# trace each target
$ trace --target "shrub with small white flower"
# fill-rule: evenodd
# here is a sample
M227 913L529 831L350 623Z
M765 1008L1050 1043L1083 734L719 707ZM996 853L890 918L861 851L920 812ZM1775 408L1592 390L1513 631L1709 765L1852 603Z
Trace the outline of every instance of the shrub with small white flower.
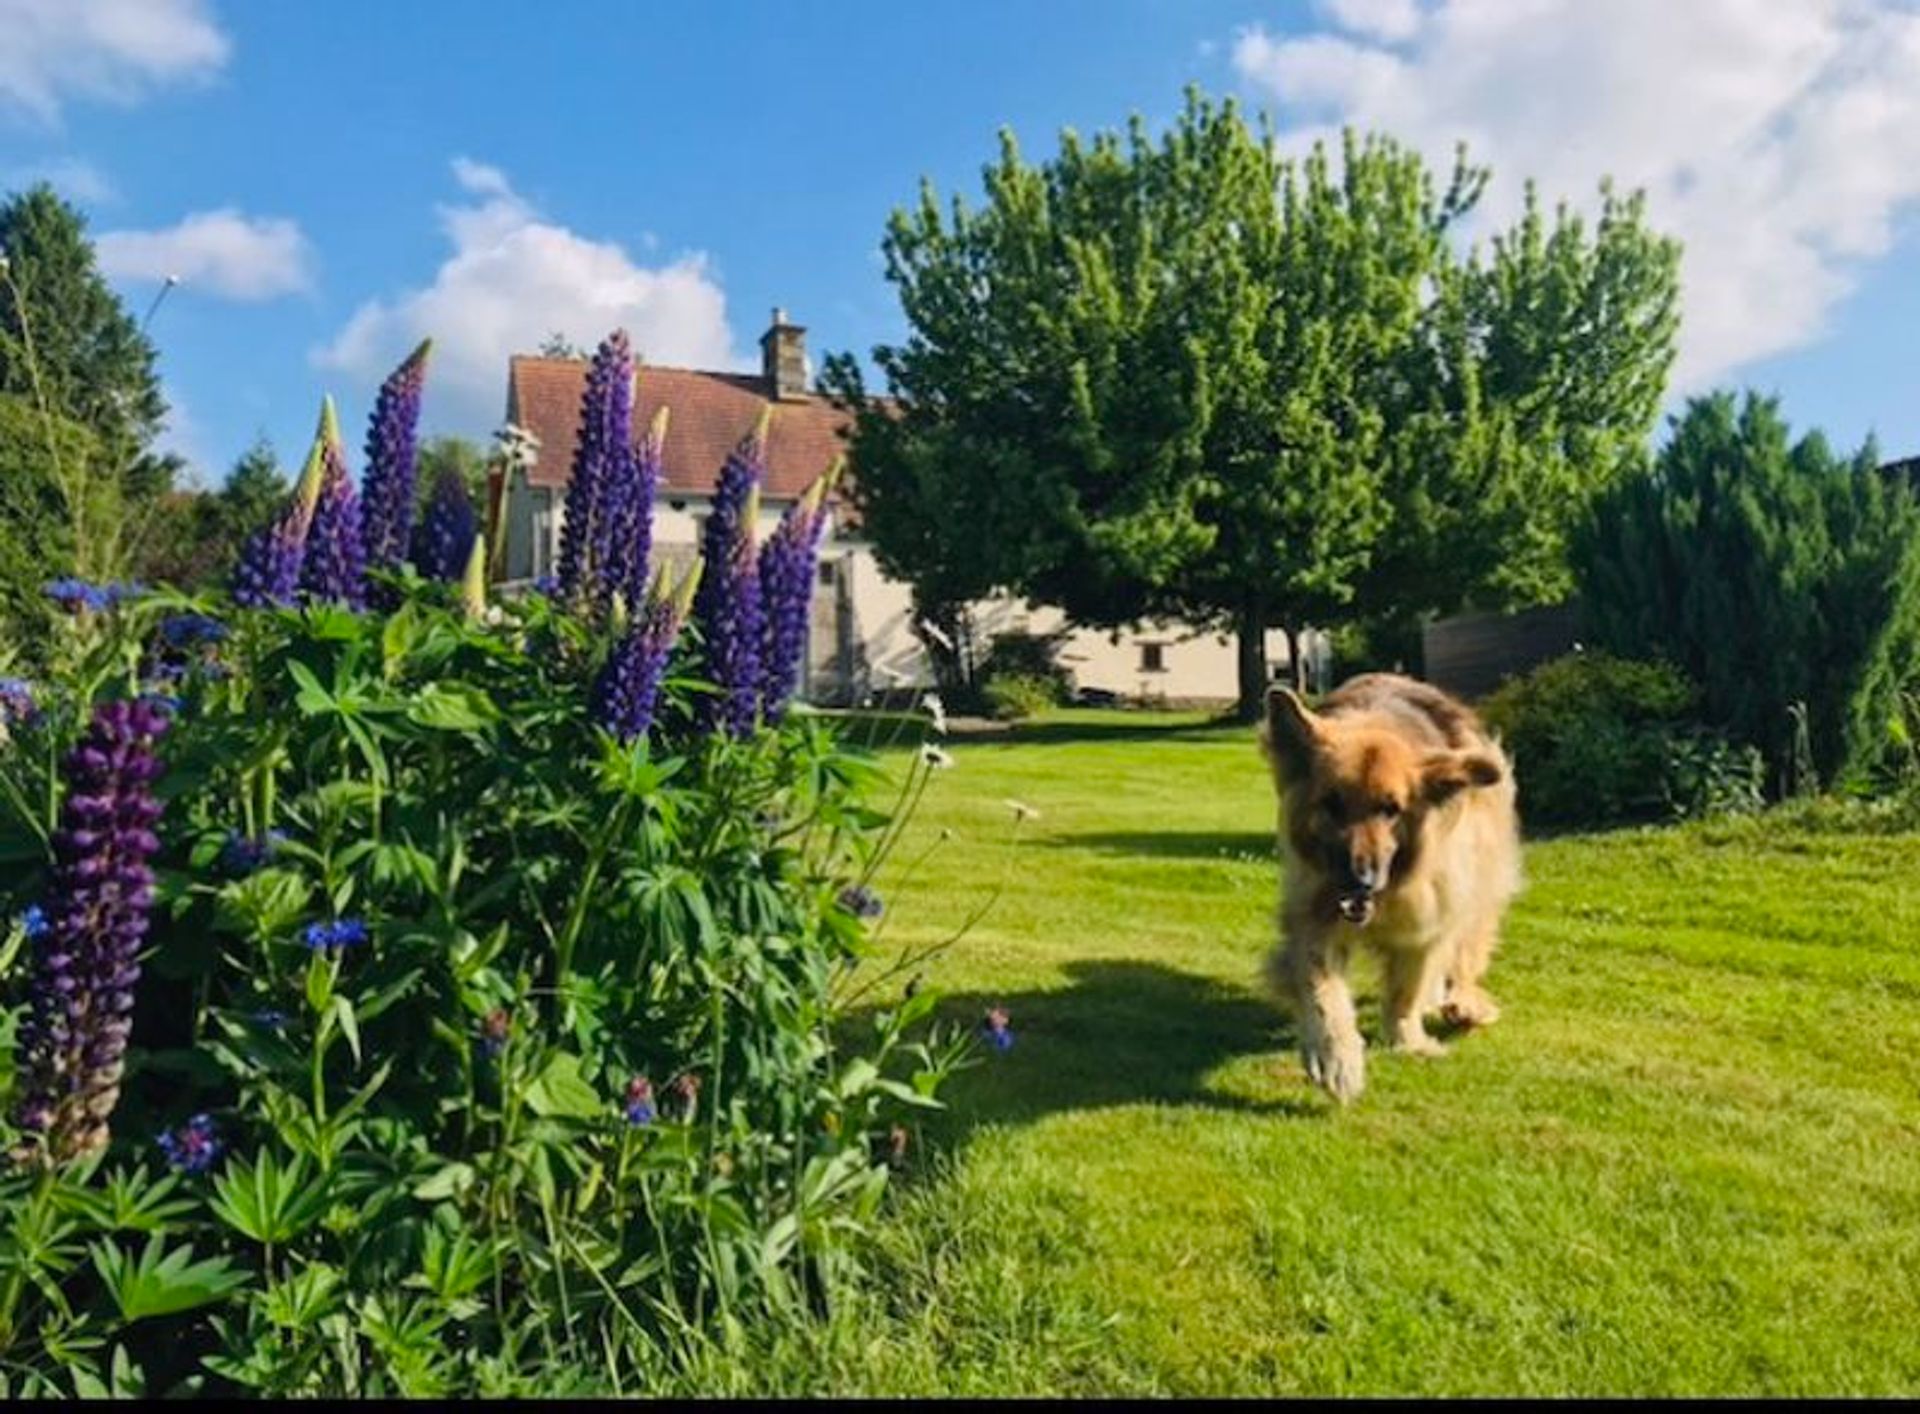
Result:
M923 1035L935 995L920 989L878 1012L863 1043L848 1034L844 982L875 948L875 873L946 752L911 759L893 817L864 803L882 769L812 713L786 713L797 606L749 596L811 593L819 496L759 555L745 518L696 577L651 575L643 562L648 456L630 446L622 345L609 341L582 440L576 544L554 591L488 603L483 568L498 527L472 527L450 493L428 535L406 524L425 351L406 364L374 412L375 485L356 490L330 413L288 508L251 546L229 598L62 582L48 587L65 627L43 681L0 680L1 975L10 1023L0 1198L0 1387L11 1395L218 1391L294 1396L628 1393L647 1390L704 1329L803 1315L853 1274L857 1237L906 1151L905 1125L979 1038ZM719 671L728 696L706 726L707 674ZM757 479L758 451L737 453L736 481ZM724 580L703 617L695 592Z

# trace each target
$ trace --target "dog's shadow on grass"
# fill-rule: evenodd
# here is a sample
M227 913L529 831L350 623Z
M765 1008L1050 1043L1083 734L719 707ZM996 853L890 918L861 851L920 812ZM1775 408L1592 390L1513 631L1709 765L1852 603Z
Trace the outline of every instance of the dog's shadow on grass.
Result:
M1264 1100L1211 1087L1207 1078L1223 1064L1248 1056L1268 1057L1278 1067L1294 1061L1292 1024L1278 1008L1245 990L1155 963L1129 960L1094 960L1068 963L1069 987L1009 992L968 992L943 997L935 1014L946 1023L977 1027L990 1007L1006 1011L1014 1043L1003 1051L983 1039L977 1048L978 1064L957 1074L941 1094L948 1107L928 1126L955 1140L984 1125L1029 1123L1051 1115L1138 1103L1305 1117L1325 1115L1325 1104L1307 1092Z

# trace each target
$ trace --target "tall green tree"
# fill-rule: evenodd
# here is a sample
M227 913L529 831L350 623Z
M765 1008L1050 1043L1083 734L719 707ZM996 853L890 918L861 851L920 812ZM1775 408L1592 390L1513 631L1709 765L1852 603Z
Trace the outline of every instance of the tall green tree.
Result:
M280 513L291 488L264 433L237 459L223 484L215 491L169 491L154 503L143 553L134 565L139 579L189 588L226 583L245 541Z
M1575 560L1593 639L1626 656L1667 658L1702 684L1704 710L1712 722L1764 751L1779 786L1789 776L1801 708L1814 768L1824 784L1860 779L1877 765L1886 751L1902 688L1920 679L1920 503L1903 480L1882 474L1872 442L1850 457L1838 457L1818 432L1795 441L1775 399L1721 393L1691 401L1653 465L1619 484L1600 501L1576 542Z
M0 202L0 392L34 409L42 423L42 451L57 476L69 563L43 567L70 570L99 579L123 574L149 535L153 508L172 483L177 461L150 448L166 417L151 343L99 273L81 214L43 183ZM60 439L45 430L55 424L86 429L90 453L83 459L59 456Z
M416 519L423 514L433 495L435 485L443 472L450 469L460 476L474 505L482 508L487 504L488 454L484 446L470 439L451 435L442 435L425 439L421 442L415 479Z
M1484 257L1459 252L1456 228L1479 200L1487 175L1459 156L1444 183L1391 138L1346 134L1335 158L1323 145L1292 161L1235 109L1190 92L1184 112L1158 141L1140 123L1085 143L1069 132L1052 162L1032 167L1006 133L978 208L924 186L917 206L893 213L882 248L910 330L905 342L872 351L892 398L869 398L852 358L830 359L823 382L856 411L855 464L863 521L885 568L915 584L927 607L1005 589L1060 606L1081 623L1114 625L1170 614L1239 632L1243 707L1252 709L1264 688L1266 629L1551 597L1566 592L1565 526L1651 424L1672 353L1677 248L1645 229L1641 204L1606 193L1595 230L1562 210L1550 224L1530 197L1525 218Z

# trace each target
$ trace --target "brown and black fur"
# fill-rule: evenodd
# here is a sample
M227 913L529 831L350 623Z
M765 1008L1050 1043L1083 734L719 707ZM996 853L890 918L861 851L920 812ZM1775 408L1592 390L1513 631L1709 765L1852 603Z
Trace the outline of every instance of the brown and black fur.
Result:
M1416 1054L1437 1055L1443 1047L1426 1033L1423 1016L1435 1010L1462 1027L1490 1024L1500 1012L1482 985L1506 906L1520 885L1518 825L1512 765L1471 709L1428 684L1390 674L1369 674L1348 681L1313 711L1286 688L1270 692L1262 737L1279 791L1285 879L1280 916L1281 942L1269 972L1297 1013L1304 1062L1311 1077L1343 1103L1357 1096L1364 1086L1364 1052L1348 978L1352 952L1363 943L1378 952L1384 964L1383 1026L1387 1045Z

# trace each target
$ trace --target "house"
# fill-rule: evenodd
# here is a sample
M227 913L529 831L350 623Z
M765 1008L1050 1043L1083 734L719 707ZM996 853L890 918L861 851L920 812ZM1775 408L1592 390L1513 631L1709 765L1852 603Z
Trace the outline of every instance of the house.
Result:
M719 470L729 452L772 404L760 528L763 537L841 452L851 418L809 388L804 330L777 308L760 342L763 363L758 373L642 366L638 372L634 426L645 429L661 406L670 410L653 530L656 555L675 558L695 556ZM837 498L821 555L804 683L805 696L821 704L855 704L891 690L931 687L932 670L914 628L910 587L883 575L849 505ZM1070 627L1059 611L1002 597L969 607L981 651L1001 632L1063 633L1058 657L1080 688L1106 691L1124 699L1207 704L1231 702L1236 695L1236 655L1231 637L1173 623L1116 631ZM554 573L588 364L582 360L519 355L509 363L507 421L532 431L539 443L530 460L508 472L505 487L505 580L530 581ZM1287 658L1284 634L1269 634L1268 662L1284 666Z

